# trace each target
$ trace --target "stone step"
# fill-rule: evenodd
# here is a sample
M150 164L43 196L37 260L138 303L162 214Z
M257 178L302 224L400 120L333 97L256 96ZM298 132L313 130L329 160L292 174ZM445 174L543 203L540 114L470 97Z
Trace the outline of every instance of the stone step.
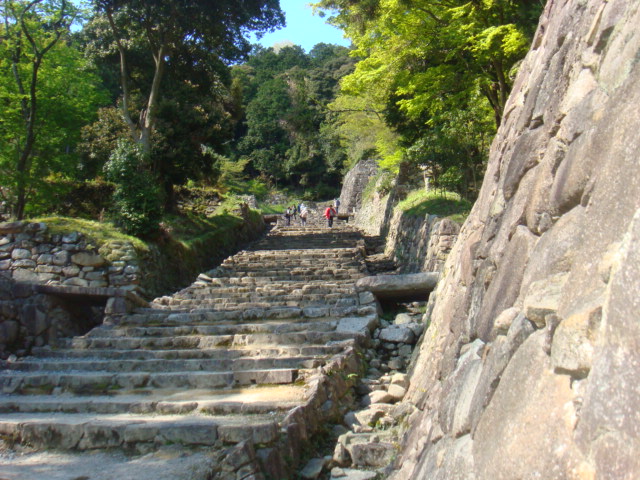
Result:
M179 298L194 295L202 295L217 296L221 297L229 295L238 295L242 294L247 295L253 294L262 295L285 294L296 294L323 295L330 294L351 295L355 293L355 288L351 285L335 285L333 286L325 284L315 285L309 285L304 283L292 284L279 284L273 281L273 283L261 286L224 286L216 284L195 284L172 295Z
M301 307L317 305L338 306L356 306L358 303L357 297L331 296L282 295L278 296L260 297L239 299L233 298L176 298L169 304L186 308L223 308L227 309L250 308L296 307Z
M12 371L9 376L5 370L0 378L0 389L2 393L37 394L50 394L56 390L81 394L105 394L116 391L151 391L155 389L212 389L227 388L260 384L292 384L298 376L298 369L292 368L274 369L207 372L195 371L153 372L142 372L138 373L126 372L115 373L98 371L92 372L51 372L39 373Z
M360 249L356 248L333 248L324 250L314 249L270 250L245 250L231 257L227 257L222 263L224 265L240 265L249 263L259 265L284 261L286 263L315 262L315 264L330 263L337 263L354 264L359 262Z
M59 348L92 349L116 349L120 350L127 349L208 349L216 347L230 347L252 345L325 344L332 341L339 341L354 338L350 332L322 332L306 331L277 334L273 333L267 333L228 335L209 335L205 336L193 335L170 337L105 337L101 338L81 337L76 337L72 339L62 339L58 341Z
M307 356L322 357L336 354L353 345L354 341L350 339L326 345L307 345L266 347L262 346L238 347L231 349L225 347L213 349L186 349L178 350L174 349L158 350L118 350L114 349L102 350L86 350L54 349L47 347L33 349L32 356L40 360L53 359L114 359L137 360L164 359L162 360L183 359L234 359L246 357L260 357L264 358L288 356Z
M67 372L76 371L109 372L200 372L235 371L264 369L301 368L310 369L321 365L326 358L313 356L293 356L291 357L272 357L200 359L133 359L121 360L88 358L71 360L56 358L28 358L10 363L2 361L5 375L12 371L35 372Z
M266 333L287 333L307 331L326 332L335 330L338 321L334 319L321 318L298 322L262 322L227 324L214 324L206 325L198 324L184 325L136 326L120 325L116 327L98 327L86 334L83 338L143 337L150 337L200 335L208 336L217 335L232 335Z
M312 279L304 281L290 280L285 280L275 281L268 284L260 285L253 283L243 282L243 278L226 277L222 278L215 277L215 271L208 271L212 275L206 274L201 274L195 283L186 288L196 288L209 285L219 287L234 287L257 288L267 288L290 289L303 288L307 289L322 288L337 288L341 287L346 288L353 287L353 283L348 281L342 280L329 281ZM252 282L256 279L252 278Z
M148 325L161 324L207 323L220 321L227 322L237 321L256 320L316 318L322 316L339 317L349 315L367 315L376 313L376 307L371 305L342 307L338 306L306 306L302 307L292 306L280 306L276 308L259 304L246 304L241 308L182 308L170 305L158 305L151 309L138 309L136 314L127 317L127 323L131 324L136 323Z
M367 274L361 234L348 226L275 228L268 237L224 261L222 265L200 276L193 284L170 297L162 297L130 314L110 314L103 325L80 337L59 340L57 347L35 348L31 357L0 364L0 436L11 444L12 440L40 449L47 448L78 451L104 449L138 453L154 452L167 445L187 447L176 452L216 450L248 438L260 449L282 446L280 422L294 408L325 403L324 390L316 390L320 377L330 382L345 382L340 376L317 377L325 365L354 360L354 347L365 346L378 315L374 301L357 293L354 282Z
M160 390L145 395L137 394L89 395L14 395L8 394L0 395L0 413L16 413L39 412L114 414L124 413L141 414L205 414L209 415L232 414L266 414L274 412L285 412L305 402L305 390L304 386L288 385L270 385L231 390Z
M218 278L231 277L237 277L239 276L251 278L257 283L265 283L286 280L296 281L321 280L327 281L344 280L356 280L365 275L365 269L356 269L338 272L323 272L293 273L287 269L279 271L270 271L258 272L251 270L236 269L228 270L221 269L217 273Z
M11 439L17 443L29 445L37 449L52 448L63 450L88 450L114 448L133 449L139 448L141 443L156 446L171 444L178 444L186 446L214 446L218 440L227 444L234 444L250 438L254 443L267 445L277 441L279 415L236 415L214 416L192 415L168 415L154 416L130 414L98 415L88 414L12 413L5 414L0 419L0 435Z
M356 294L331 293L319 294L284 292L280 293L276 292L269 292L264 294L256 293L233 293L217 294L217 292L207 292L206 290L201 293L191 292L187 294L178 294L172 298L177 301L207 301L213 304L235 303L278 302L276 305L284 302L290 302L294 301L298 303L293 306L320 302L330 304L334 304L344 299L348 299L351 305L358 299Z
M122 318L117 325L124 326L130 325L141 326L216 325L220 326L233 325L242 325L249 321L254 325L258 319L262 324L267 325L316 321L329 321L336 320L330 314L330 307L293 307L275 311L271 309L248 309L244 312L230 311L218 311L214 310L199 312L193 312L188 309L183 311L173 310L140 310L136 313Z

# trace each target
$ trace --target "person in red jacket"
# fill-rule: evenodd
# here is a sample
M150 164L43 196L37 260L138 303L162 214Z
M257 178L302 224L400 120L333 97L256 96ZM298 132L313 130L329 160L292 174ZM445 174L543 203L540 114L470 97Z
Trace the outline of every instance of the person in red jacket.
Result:
M332 227L333 223L333 219L336 215L336 213L335 209L331 206L329 206L325 211L324 215L327 219L328 223L328 227Z

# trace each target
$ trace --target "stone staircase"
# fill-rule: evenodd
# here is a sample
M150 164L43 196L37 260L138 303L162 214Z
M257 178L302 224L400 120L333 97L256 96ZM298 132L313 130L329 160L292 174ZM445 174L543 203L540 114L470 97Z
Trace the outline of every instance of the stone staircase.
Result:
M353 375L359 371L357 351L369 342L369 335L378 321L373 295L355 292L354 282L366 274L361 233L341 224L333 228L299 227L277 228L258 243L230 258L175 295L156 299L151 306L128 315L107 317L104 323L83 336L62 340L54 347L35 348L31 357L4 362L0 378L0 437L10 449L28 445L32 456L45 449L65 452L67 464L89 458L78 452L114 449L133 455L150 455L167 448L180 449L180 455L220 456L201 478L237 478L229 448L256 448L255 458L241 467L246 470L249 463L258 479L264 470L274 478L290 478L303 453L304 445L321 425L344 414L343 400L349 398ZM1 479L56 478L51 472L39 476L16 460L5 460L0 453ZM181 477L173 473L168 478L198 480L193 472ZM148 478L164 478L162 468Z

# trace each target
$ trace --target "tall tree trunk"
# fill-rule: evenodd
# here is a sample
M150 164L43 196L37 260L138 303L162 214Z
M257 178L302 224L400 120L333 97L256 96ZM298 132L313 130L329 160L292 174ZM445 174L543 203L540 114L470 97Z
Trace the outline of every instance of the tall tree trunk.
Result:
M120 80L122 91L122 102L121 107L123 118L129 129L132 140L137 142L139 139L136 124L132 119L129 111L130 101L130 94L128 80L128 72L126 55L126 51L120 39L119 33L114 21L112 11L107 8L106 14L109 24L115 39L120 59Z
M167 52L167 46L161 45L158 51L154 56L155 70L151 88L146 109L142 112L140 130L140 140L145 154L150 155L151 151L151 135L155 124L156 114L160 93L160 85L164 73L165 61L165 56ZM157 171L157 165L154 164L154 171Z

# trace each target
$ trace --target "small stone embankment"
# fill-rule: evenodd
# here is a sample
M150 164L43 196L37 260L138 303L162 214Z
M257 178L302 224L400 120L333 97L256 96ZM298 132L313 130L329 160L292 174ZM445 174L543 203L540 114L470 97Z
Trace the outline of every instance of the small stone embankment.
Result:
M321 431L329 424L341 422L353 400L353 386L361 371L360 358L369 354L370 336L379 323L374 296L355 289L355 281L367 274L363 256L364 242L357 231L342 226L333 228L279 228L251 248L227 259L221 266L200 276L192 285L170 297L162 297L131 314L110 315L102 325L79 337L58 340L56 346L35 348L31 357L3 362L0 377L0 434L5 448L0 452L0 471L8 480L64 478L70 473L93 480L109 479L115 471L122 479L182 479L291 478ZM38 464L47 464L46 472L38 474Z

